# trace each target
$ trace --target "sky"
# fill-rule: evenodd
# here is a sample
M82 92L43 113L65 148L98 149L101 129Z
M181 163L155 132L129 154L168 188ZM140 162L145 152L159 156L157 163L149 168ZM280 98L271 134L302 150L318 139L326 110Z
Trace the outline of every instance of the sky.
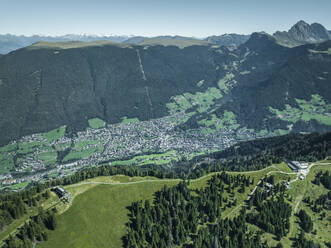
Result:
M146 36L169 35L178 35L194 37L205 37L211 35L218 35L226 33L232 33L249 34L256 31L264 31L271 34L278 30L287 30L300 19L309 23L318 22L331 30L331 19L330 15L331 5L331 0L199 0L87 0L0 0L0 34L10 33L20 35L30 35L34 34L47 35L82 34L113 35L137 35Z

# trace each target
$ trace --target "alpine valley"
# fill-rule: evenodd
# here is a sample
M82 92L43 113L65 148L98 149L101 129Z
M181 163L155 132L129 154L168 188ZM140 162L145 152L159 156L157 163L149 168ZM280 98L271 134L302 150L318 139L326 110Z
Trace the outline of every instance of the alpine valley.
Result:
M331 130L331 41L322 40L330 36L316 37L320 29L314 30L317 25L309 25L299 21L286 35L287 39L305 41L325 41L321 43L303 45L290 48L283 45L279 31L273 36L263 33L253 33L246 42L236 48L200 42L187 38L173 37L176 45L166 45L169 38L151 38L142 44L112 43L105 41L52 43L40 42L0 57L0 142L3 146L1 150L0 172L5 177L35 179L51 176L65 175L83 167L105 163L113 163L143 165L152 164L170 166L184 160L190 160L195 156L221 150L241 141L292 133Z
M0 44L3 48L0 63L0 186L4 194L0 196L0 239L5 247L179 247L301 247L330 247L330 189L331 121L331 32L320 24L300 21L289 30L270 34L258 31L249 35L227 34L200 39L178 36L139 37L103 36L28 37L0 34ZM310 162L303 172L292 171L288 165L291 160Z

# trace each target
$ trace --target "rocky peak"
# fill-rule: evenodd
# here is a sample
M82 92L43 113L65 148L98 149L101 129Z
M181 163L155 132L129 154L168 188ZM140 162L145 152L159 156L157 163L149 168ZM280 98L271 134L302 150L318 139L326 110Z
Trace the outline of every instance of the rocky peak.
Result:
M277 32L273 35L279 43L288 46L296 46L311 43L319 43L331 39L331 36L328 30L322 25L318 23L309 24L302 20L298 22L293 26L291 28L288 32Z
M328 40L326 39L331 39L331 35L327 29L326 31L326 28L322 25L318 23L315 23L311 24L312 29L315 34L323 39Z
M330 38L327 30L321 24L317 23L310 25L304 21L300 21L292 27L289 31L288 33L296 40L301 41L307 41L308 43L313 42L317 42L326 40Z

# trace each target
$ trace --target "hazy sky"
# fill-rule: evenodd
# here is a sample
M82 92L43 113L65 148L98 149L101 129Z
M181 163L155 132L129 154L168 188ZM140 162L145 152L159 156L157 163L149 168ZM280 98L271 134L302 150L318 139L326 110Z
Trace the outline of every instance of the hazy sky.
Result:
M233 33L241 33L248 34L254 31L265 31L271 34L277 30L288 30L293 24L302 19L309 23L318 22L331 30L331 19L330 15L331 5L331 0L206 0L100 0L0 0L0 34L8 33L29 35L34 34L52 35L75 34L106 34L154 36L163 34L202 37L214 34Z

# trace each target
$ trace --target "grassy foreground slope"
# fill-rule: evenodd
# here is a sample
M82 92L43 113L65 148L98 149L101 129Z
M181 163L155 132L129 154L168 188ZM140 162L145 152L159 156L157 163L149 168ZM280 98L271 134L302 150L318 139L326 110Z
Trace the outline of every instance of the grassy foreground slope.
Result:
M159 191L164 185L173 186L179 182L175 180L162 182L160 181L154 182L152 180L141 183L121 185L98 185L77 196L72 205L68 210L59 216L57 229L53 232L49 232L49 241L40 244L38 247L112 247L122 247L121 237L125 234L125 224L128 220L128 211L126 207L130 205L134 201L146 199L152 199L154 192Z
M126 231L125 223L129 220L127 207L133 202L140 200L153 199L154 193L166 185L173 186L177 184L180 180L162 180L151 178L131 178L124 176L115 176L113 177L101 177L73 185L67 186L66 189L73 194L74 200L71 207L58 217L58 225L56 230L48 233L49 241L40 243L37 247L41 247L45 248L52 247L87 247L110 247L117 248L122 246L122 238ZM275 165L256 172L240 172L255 179L255 183L247 191L242 194L235 194L238 204L225 210L222 214L223 217L230 217L241 210L239 206L247 197L249 193L263 176L272 171L278 171ZM215 173L211 173L195 180L191 180L190 188L195 189L207 186L207 183ZM63 206L58 207L61 213ZM99 185L96 183L106 183Z
M180 180L172 179L158 179L151 177L132 177L118 175L111 177L99 177L64 187L73 195L74 199L70 207L61 203L56 206L61 214L58 217L58 225L55 231L48 231L48 241L40 243L36 246L45 248L52 247L113 247L115 248L122 247L122 238L126 231L125 223L129 221L128 211L127 207L133 202L140 200L153 199L154 193L166 185L173 186L177 184ZM278 241L275 236L269 233L264 233L261 238L274 248L280 241L286 247L290 247L294 238L298 236L299 230L298 218L296 215L301 208L305 209L313 219L316 234L307 233L308 238L318 242L323 245L323 241L330 241L330 235L328 219L331 217L329 212L322 222L318 213L313 213L310 208L302 200L308 196L315 200L320 195L327 192L322 185L318 186L313 184L312 182L317 172L327 170L331 171L331 166L329 166L329 161L323 161L323 164L313 166L305 180L301 180L289 169L285 163L277 164L258 171L238 172L227 172L230 174L243 174L251 179L254 179L254 183L247 188L243 193L236 192L232 195L224 192L225 196L232 202L235 198L237 202L236 206L227 207L221 214L221 218L232 218L238 215L240 210L248 196L252 192L263 177L273 175L276 183L283 181L291 181L290 189L286 192L287 200L292 206L292 215L290 219L290 233ZM190 181L190 188L195 189L200 189L207 186L208 182L215 173L211 173L197 179ZM251 230L258 230L257 226L249 224Z

